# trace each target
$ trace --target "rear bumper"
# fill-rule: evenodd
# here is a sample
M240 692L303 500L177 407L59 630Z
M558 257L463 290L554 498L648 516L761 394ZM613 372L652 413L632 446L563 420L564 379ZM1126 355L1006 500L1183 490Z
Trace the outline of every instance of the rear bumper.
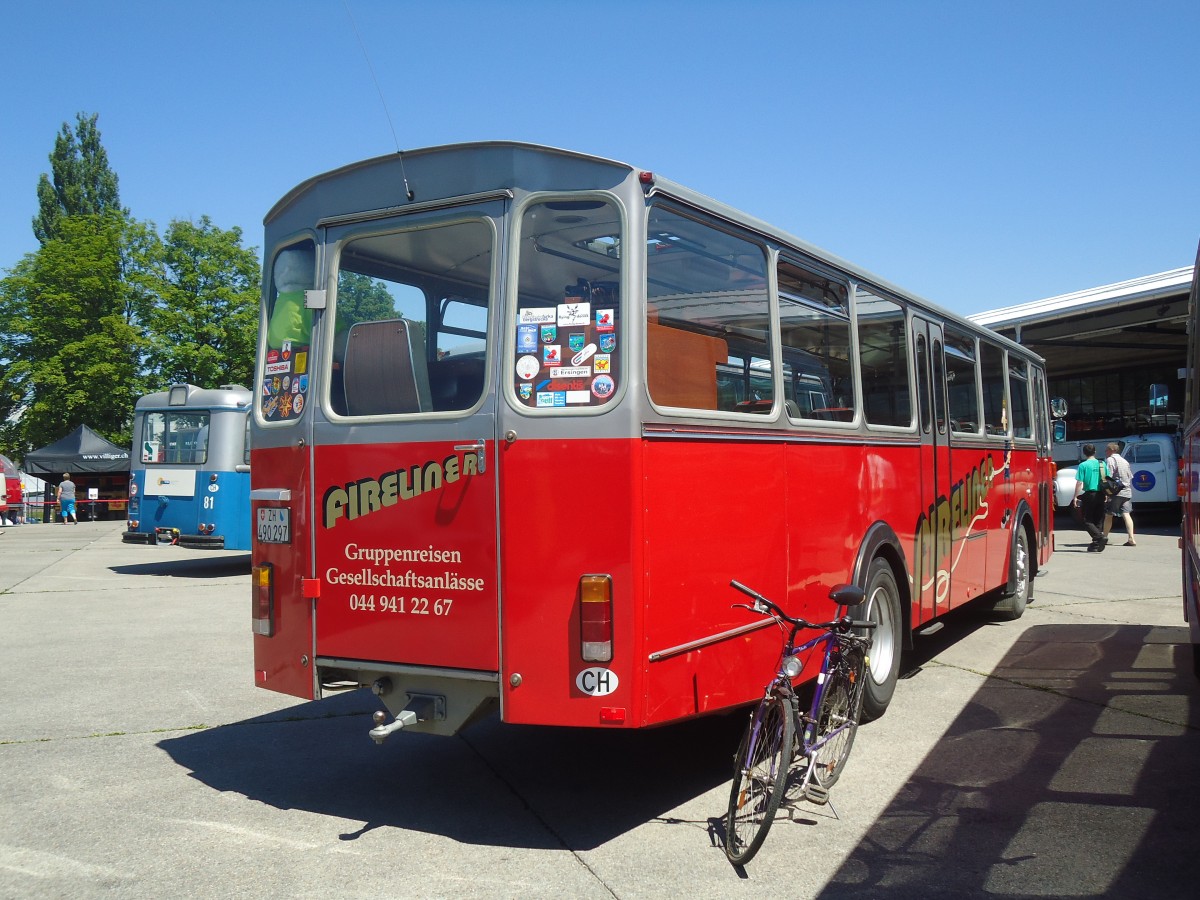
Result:
M176 542L178 546L191 549L224 549L225 543L224 535L218 535L180 534Z

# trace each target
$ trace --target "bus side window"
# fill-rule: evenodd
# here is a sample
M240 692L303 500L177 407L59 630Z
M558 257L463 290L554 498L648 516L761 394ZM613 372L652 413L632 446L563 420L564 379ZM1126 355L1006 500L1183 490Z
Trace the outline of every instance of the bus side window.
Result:
M854 419L855 409L847 286L818 274L787 260L780 260L778 271L780 322L785 370L796 373L787 379L788 396L785 405L791 418L849 422Z
M946 379L948 387L949 413L952 431L961 434L978 434L981 418L979 412L978 369L976 361L975 338L948 325L945 332Z
M770 315L765 252L762 245L657 203L651 210L648 224L647 297L647 384L651 400L659 406L736 413L769 413L775 405L775 385L771 368Z
M1003 367L1003 351L998 347L986 341L980 341L980 354L985 422L985 430L987 435L1000 436L1007 434L1006 394Z
M1029 399L1029 383L1026 362L1009 355L1008 361L1009 371L1009 395L1011 407L1010 419L1014 438L1029 438L1033 436L1030 404Z
M342 368L347 414L355 416L422 412L432 409L421 329L403 318L383 321L354 323L347 336L345 356Z
M868 424L909 427L913 421L912 387L910 382L904 309L899 303L879 296L859 284L855 299L859 330L859 352L865 413Z

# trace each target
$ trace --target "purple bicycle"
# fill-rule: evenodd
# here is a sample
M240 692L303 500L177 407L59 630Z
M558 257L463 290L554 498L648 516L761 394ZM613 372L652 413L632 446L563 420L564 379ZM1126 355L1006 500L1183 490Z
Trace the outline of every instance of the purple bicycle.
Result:
M730 585L754 599L753 605L734 604L776 620L785 636L779 668L753 712L737 753L726 823L725 850L730 861L739 866L750 861L762 845L786 793L824 805L849 756L858 725L873 622L853 620L848 614L826 623L814 623L787 615L777 604L735 580ZM823 643L824 651L809 710L802 713L793 683L802 671L801 654ZM850 585L837 585L828 595L842 608L858 606L866 598L863 589ZM819 635L797 646L796 639L801 630L819 630Z

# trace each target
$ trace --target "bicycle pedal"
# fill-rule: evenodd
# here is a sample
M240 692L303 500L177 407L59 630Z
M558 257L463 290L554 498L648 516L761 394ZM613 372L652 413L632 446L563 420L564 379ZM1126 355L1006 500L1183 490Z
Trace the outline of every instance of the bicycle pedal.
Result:
M809 784L806 788L804 793L805 799L817 805L825 805L829 799L829 790L814 784Z

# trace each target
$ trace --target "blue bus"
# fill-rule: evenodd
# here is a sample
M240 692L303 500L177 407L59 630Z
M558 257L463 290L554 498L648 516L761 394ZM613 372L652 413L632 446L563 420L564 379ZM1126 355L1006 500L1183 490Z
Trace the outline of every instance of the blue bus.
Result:
M249 550L250 546L250 479L249 414L253 394L245 387L226 384L217 389L204 389L188 384L177 384L164 391L148 394L137 402L134 415L127 531L123 533L123 541L131 543L166 544L205 549Z

